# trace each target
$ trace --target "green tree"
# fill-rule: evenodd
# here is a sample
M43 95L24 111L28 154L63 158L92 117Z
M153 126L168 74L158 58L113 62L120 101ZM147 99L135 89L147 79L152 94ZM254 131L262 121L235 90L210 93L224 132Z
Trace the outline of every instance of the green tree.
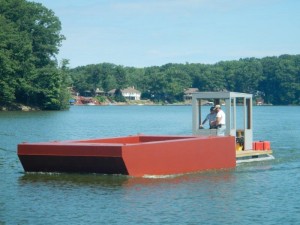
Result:
M117 102L126 102L126 100L124 96L122 95L122 91L120 89L116 89L114 95L114 100Z
M143 92L147 91L147 87L145 81L145 70L146 69L142 68L127 67L125 68L126 74L126 78L128 85L129 86L134 87L142 92Z
M165 92L165 100L171 103L175 102L176 101L182 101L183 99L183 93L185 89L191 86L191 79L185 71L180 68L180 66L171 66L173 67L169 67L165 72L164 70L165 76L165 85L166 83Z
M151 100L153 100L157 102L163 101L164 102L166 98L166 91L167 83L166 78L162 72L152 72L153 68L151 68L146 71L146 80L148 87L148 96L149 96Z
M105 91L109 91L115 88L116 86L117 88L117 83L116 78L112 75L111 74L107 74L104 79L103 84L103 88Z
M11 104L15 99L14 88L16 85L15 79L10 79L14 72L14 71L18 64L17 60L12 60L10 56L15 50L12 48L15 46L14 43L18 43L19 39L16 34L16 29L13 23L11 23L2 15L0 15L0 104L3 105Z
M254 58L249 58L251 59L246 59L240 60L240 63L238 68L236 68L235 77L235 91L248 93L252 93L258 89L259 82L262 81L263 77L263 70L262 65L259 60L258 60Z
M55 90L48 90L51 86L39 86L36 82L44 77L44 70L48 70L47 74L56 78L59 73L55 56L58 53L61 42L65 37L60 34L61 26L59 19L55 16L53 12L38 3L28 2L24 0L0 0L0 67L1 85L3 88L0 92L1 99L0 102L1 105L13 105L15 102L24 104L35 105L41 102L49 102L45 99L40 99L47 96L40 93L50 92ZM57 105L56 101L60 101L60 98L50 101L55 105L43 104L40 106L46 109L57 109ZM52 95L58 97L60 94ZM43 90L40 88L46 88Z
M115 76L117 84L117 89L122 89L127 86L126 72L124 68L122 67L124 66L117 66L115 70Z
M61 62L61 67L60 65L59 72L60 72L59 77L61 78L60 83L61 81L60 88L60 93L58 98L59 98L60 109L64 109L69 108L69 101L71 98L70 88L71 88L73 82L70 75L69 70L70 70L68 66L69 64L69 60L65 59L64 58Z

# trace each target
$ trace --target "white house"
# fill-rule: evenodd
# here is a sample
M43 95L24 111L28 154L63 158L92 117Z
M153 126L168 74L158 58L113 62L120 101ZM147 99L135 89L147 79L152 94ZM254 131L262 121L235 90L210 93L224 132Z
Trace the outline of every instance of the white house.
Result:
M137 90L133 87L129 87L121 90L122 94L126 99L131 100L140 100L141 94L141 92Z
M121 90L123 97L127 99L128 100L140 100L141 94L141 92L137 90L133 87L129 87ZM109 96L113 96L115 92L116 89L112 89L114 90L110 90L108 93Z

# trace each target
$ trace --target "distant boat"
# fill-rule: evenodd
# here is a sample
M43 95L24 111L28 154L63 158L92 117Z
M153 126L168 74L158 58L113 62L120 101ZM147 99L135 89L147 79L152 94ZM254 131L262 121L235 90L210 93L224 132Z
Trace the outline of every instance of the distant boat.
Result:
M95 106L96 104L92 102L90 102L85 105L91 106Z

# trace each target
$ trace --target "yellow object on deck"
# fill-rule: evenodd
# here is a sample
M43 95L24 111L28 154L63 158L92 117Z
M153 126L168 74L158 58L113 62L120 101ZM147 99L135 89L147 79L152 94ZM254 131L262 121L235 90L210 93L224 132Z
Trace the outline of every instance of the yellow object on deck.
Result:
M242 151L243 150L243 146L238 143L236 143L236 151Z

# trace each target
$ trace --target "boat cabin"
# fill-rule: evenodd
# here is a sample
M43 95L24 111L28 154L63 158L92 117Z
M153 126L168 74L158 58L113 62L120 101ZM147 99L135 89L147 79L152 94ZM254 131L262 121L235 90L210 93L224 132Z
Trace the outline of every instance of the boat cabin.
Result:
M226 116L226 127L225 136L235 136L237 143L239 143L242 150L249 150L253 148L253 141L252 118L252 94L241 93L235 92L196 92L198 93L193 93L192 97L193 117L192 115L193 127L193 135L212 136L217 135L217 129L204 129L200 127L201 123L205 118L208 113L210 113L210 107L212 106L207 106L206 102L214 102L214 105L220 105Z

